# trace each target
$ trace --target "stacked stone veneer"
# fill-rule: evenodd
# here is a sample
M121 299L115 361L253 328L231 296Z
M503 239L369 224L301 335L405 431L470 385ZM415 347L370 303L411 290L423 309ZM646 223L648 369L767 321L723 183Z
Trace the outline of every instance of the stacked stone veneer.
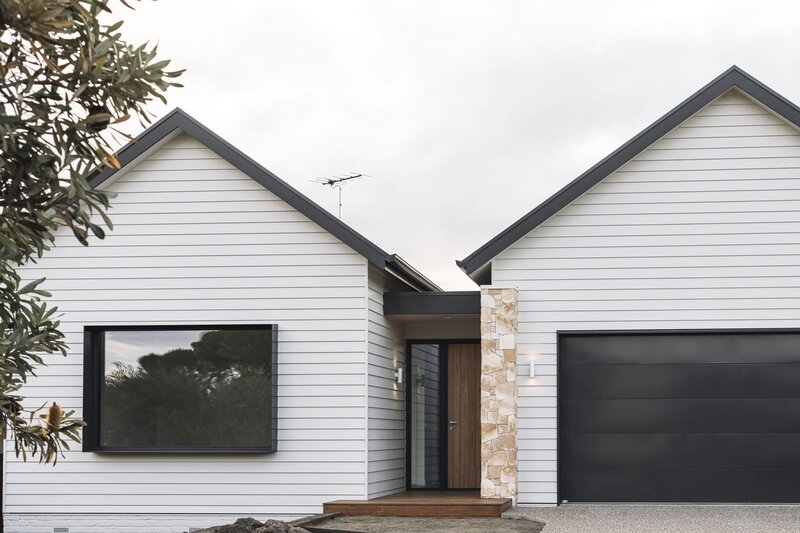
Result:
M481 389L481 498L510 497L516 500L517 488L517 389L516 385L517 333L517 289L499 288L481 288L481 356L482 364Z

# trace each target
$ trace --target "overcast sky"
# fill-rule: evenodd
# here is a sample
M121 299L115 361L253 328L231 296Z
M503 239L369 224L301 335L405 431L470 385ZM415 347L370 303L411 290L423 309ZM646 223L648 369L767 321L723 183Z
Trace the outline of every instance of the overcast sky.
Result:
M336 211L336 193L307 180L354 170L373 176L344 189L344 221L387 251L398 253L446 289L468 289L476 287L453 263L467 255L734 63L793 101L800 102L799 5L795 2L692 1L688 2L626 2L442 1L163 0L139 4L134 13L118 7L130 41L159 41L161 54L188 72L181 78L186 87L169 92L169 106L152 106L159 116L177 105L328 210Z

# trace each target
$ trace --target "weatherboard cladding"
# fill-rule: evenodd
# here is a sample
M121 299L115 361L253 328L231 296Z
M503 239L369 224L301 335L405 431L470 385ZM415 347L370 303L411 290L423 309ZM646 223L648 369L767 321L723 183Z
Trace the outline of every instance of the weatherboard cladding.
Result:
M790 328L800 323L800 166L800 134L796 127L735 88L718 97L499 254L491 261L494 284L519 288L518 347L522 369L518 378L519 430L519 504L553 504L557 502L557 331L571 330ZM536 378L526 377L528 359L536 362Z
M367 358L368 408L368 479L367 496L371 498L402 492L406 485L405 462L405 391L406 383L397 384L394 373L399 366L405 368L405 341L404 328L401 322L385 316L384 309L385 292L402 289L400 282L371 266L369 270L368 301L368 354Z
M318 513L324 500L365 497L367 441L365 437L368 261L358 252L188 134L180 134L107 186L116 193L110 215L116 226L106 239L83 248L66 230L57 232L56 246L39 261L22 269L26 279L47 276L46 288L54 294L50 301L63 313L62 328L70 347L67 357L53 356L24 390L29 407L53 400L81 415L82 397L83 327L94 324L142 324L277 323L280 329L279 374L278 452L270 455L154 455L98 454L70 450L56 468L16 459L8 446L4 455L4 508L7 521L20 524L25 513L64 513L75 517L74 527L82 526L83 514L128 513L162 517L148 520L149 531L171 531L170 514L197 514L193 527L213 525L214 515L270 514L287 517ZM40 531L34 527L14 531Z
M491 273L487 270L489 262L499 254L620 167L716 98L736 86L792 124L800 127L800 108L737 67L733 66L652 124L615 151L552 196L467 257L457 263L465 272L481 283L492 282Z

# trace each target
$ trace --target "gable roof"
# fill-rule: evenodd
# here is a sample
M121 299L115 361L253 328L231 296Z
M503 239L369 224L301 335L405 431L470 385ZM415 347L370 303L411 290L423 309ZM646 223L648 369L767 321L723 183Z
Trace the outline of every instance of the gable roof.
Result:
M608 176L706 105L730 89L736 87L796 126L800 127L800 108L734 65L588 170L464 259L456 262L459 267L478 283L491 283L491 260L599 182Z
M117 157L122 169L178 129L191 136L314 222L339 239L368 260L370 264L397 277L414 290L427 291L437 291L441 290L438 286L397 256L386 252L354 230L284 181L243 153L178 107L149 127L134 140L126 145L118 152ZM89 179L89 184L94 188L105 182L121 170L114 168L106 168Z

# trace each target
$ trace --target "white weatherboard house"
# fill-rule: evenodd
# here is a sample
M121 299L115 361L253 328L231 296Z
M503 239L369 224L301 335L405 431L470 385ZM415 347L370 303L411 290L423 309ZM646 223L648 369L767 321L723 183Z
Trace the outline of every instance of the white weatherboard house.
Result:
M42 260L25 268L29 278L46 276L72 349L66 359L55 358L25 390L32 405L49 399L78 410L88 422L82 450L71 450L55 468L16 460L7 444L3 467L3 506L5 533L96 532L177 532L227 522L241 516L292 518L327 511L491 515L510 505L554 505L565 502L800 503L800 158L800 109L734 66L459 264L481 287L473 292L444 292L398 257L381 250L177 109L119 154L123 169L98 175L93 185L113 191L114 232L84 249L66 231Z

